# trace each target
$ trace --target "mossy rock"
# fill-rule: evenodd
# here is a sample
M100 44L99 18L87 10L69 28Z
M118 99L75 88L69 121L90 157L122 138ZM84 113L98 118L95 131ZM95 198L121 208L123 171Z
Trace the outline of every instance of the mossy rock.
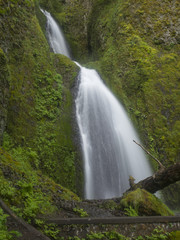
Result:
M172 240L179 240L180 238L180 231L175 231L171 233L170 238Z
M55 66L56 70L63 78L63 82L64 86L70 90L74 85L75 84L75 80L77 76L79 71L79 67L71 60L67 57L63 55L59 54L55 54L54 56L53 65Z
M124 195L124 196L120 203L121 208L130 208L130 207L136 210L137 211L139 216L144 216L142 215L149 216L169 216L174 215L172 211L163 203L162 203L160 199L143 189L139 189L139 188L134 191L128 193Z

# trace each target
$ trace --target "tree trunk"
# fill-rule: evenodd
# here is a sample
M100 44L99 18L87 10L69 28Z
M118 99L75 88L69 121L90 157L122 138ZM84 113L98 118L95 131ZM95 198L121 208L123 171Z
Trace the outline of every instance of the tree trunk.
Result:
M127 191L135 190L133 189L141 188L146 190L151 193L155 193L156 191L161 190L166 187L173 183L174 183L180 180L180 163L177 163L167 168L163 168L156 172L154 175L142 180L136 184L133 185L133 187L131 183L131 188Z

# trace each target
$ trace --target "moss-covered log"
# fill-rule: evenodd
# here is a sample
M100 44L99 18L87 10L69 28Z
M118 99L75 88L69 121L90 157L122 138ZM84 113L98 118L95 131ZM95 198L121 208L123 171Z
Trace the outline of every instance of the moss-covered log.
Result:
M133 185L130 189L130 190L138 188L141 188L146 190L151 193L154 193L158 191L163 189L171 184L172 184L180 180L180 163L177 163L167 168L162 168L153 175Z

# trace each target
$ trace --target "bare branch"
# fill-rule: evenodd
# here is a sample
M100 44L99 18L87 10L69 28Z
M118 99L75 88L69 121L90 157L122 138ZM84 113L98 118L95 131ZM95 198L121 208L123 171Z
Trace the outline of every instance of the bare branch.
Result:
M132 141L134 142L139 146L149 155L159 164L160 168L165 168L161 162L156 158L148 151L140 144L138 143L134 140Z

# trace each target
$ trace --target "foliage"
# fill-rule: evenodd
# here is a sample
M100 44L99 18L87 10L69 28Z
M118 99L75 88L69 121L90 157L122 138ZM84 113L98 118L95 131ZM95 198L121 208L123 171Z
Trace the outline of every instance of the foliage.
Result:
M118 207L117 203L113 200L109 200L104 202L100 205L100 207L110 210L114 210Z
M138 211L137 211L130 205L128 208L124 208L125 214L128 216L138 216Z
M121 234L115 231L108 231L110 232L96 233L92 233L87 235L87 239L89 240L100 239L112 239L125 240L129 240L129 238L124 236Z
M50 53L48 44L35 15L34 1L25 0L0 1L0 54L7 61L5 75L9 78L10 86L10 95L8 113L7 131L4 135L4 147L8 153L1 149L0 193L4 200L8 202L19 216L23 216L29 222L37 221L37 215L55 211L54 199L79 199L76 195L43 175L41 171L72 190L75 190L76 176L76 165L78 158L73 142L72 115L73 102L70 90L77 75L78 69L70 60L63 56ZM95 5L86 6L86 1L78 1L38 0L36 9L39 1L41 6L51 11L57 20L61 22L76 57L82 60L87 58L87 52L91 53L90 59L95 61L101 74L118 98L122 100L139 129L142 137L148 148L154 151L166 165L173 163L178 160L179 152L179 122L178 118L179 110L179 57L177 53L179 50L177 30L177 22L179 3L175 0L172 8L172 1L136 1L132 0L108 1L100 0L91 2ZM45 231L54 238L57 234L56 229L43 227ZM130 214L135 214L128 204L124 204ZM86 214L80 208L78 214ZM150 202L155 200L149 195Z
M8 116L7 131L4 136L4 147L9 154L5 153L2 149L2 161L1 188L0 190L3 197L12 207L16 214L33 223L39 214L51 213L56 210L52 198L55 196L61 199L77 199L77 197L69 191L60 186L57 186L54 182L43 176L39 170L71 189L75 191L75 168L74 163L77 157L72 142L72 131L70 117L70 113L72 113L72 100L70 89L77 75L77 70L74 63L61 56L57 57L53 54L49 52L49 47L40 27L34 12L34 6L33 1L9 1L6 4L3 0L3 14L1 14L0 39L0 44L6 55L11 76L10 81L10 94ZM78 3L75 8L69 6L71 17L78 6ZM80 210L81 215L86 213ZM45 231L50 231L52 236L51 228ZM54 1L48 2L53 5ZM58 188L59 194L56 193Z
M97 6L93 8L91 20L91 26L89 29L91 37L91 45L95 59L99 58L99 64L101 67L101 74L113 91L126 106L134 121L136 122L144 141L152 151L158 152L161 160L168 159L166 163L168 165L173 162L178 161L179 141L179 134L174 128L178 127L179 91L179 84L178 80L180 73L178 67L180 59L176 52L180 47L172 34L159 48L153 41L154 34L160 34L159 38L164 38L165 32L164 26L166 22L161 20L160 27L161 31L154 29L157 19L157 15L161 14L163 19L170 18L172 11L163 11L158 1L153 1L153 4L146 1L139 1L139 4L132 0L128 1L117 1L114 8L114 3L101 6L101 12L97 11ZM173 48L167 51L162 48L166 46L172 41L176 42ZM176 9L173 21L176 27L177 12L180 4L176 1ZM171 2L165 1L163 5L171 5ZM148 17L148 22L152 23L150 28L146 21ZM169 24L168 30L173 31ZM152 30L153 34L147 33ZM173 29L177 32L177 27Z
M15 231L8 231L6 224L8 215L6 213L5 215L3 211L0 207L0 240L12 240L10 239L14 240L17 238L15 237L19 237L22 235L19 232Z
M73 211L79 215L81 217L87 217L88 215L88 213L81 208L73 208Z
M34 1L9 1L9 3L1 2L4 12L0 17L2 23L0 26L0 46L6 54L10 76L9 82L10 84L10 95L8 111L7 133L5 133L4 142L4 146L10 144L7 135L11 138L11 146L9 145L7 150L12 152L15 157L21 161L28 161L34 169L40 169L49 176L66 187L74 191L76 190L76 186L75 160L78 166L77 154L73 142L72 118L71 118L73 106L72 96L70 90L77 75L78 69L72 61L62 56L56 56L49 51L49 46L45 37L40 27L34 11ZM56 4L56 8L61 4ZM36 8L38 7L36 0ZM6 29L5 33L3 29Z
M95 62L94 67L98 69L103 78L115 94L125 106L130 116L138 129L142 139L147 149L160 159L163 164L167 166L179 161L179 148L180 144L179 139L179 105L180 87L179 83L180 69L179 71L180 58L178 54L179 50L179 36L177 23L180 6L179 1L151 1L146 1L142 0L138 1L130 0L126 1L122 0L113 2L95 1L91 13L88 27L89 41L92 57ZM175 191L170 191L174 193L173 201L177 201L174 207L179 205L179 198ZM152 162L154 169L158 169L156 163ZM171 195L166 192L164 196Z
M33 169L29 163L29 161L24 161L23 156L25 156L23 151L18 148L18 155L16 149L14 158L5 151L0 148L0 160L1 164L0 177L0 194L3 200L4 200L10 205L12 210L19 216L23 218L28 222L32 224L36 224L42 230L50 236L55 236L58 232L56 226L47 225L38 220L38 216L41 214L45 215L53 213L57 211L56 201L54 199L78 200L77 196L68 190L57 184L47 177L43 176L41 172L33 170ZM13 150L12 156L14 152Z
M87 17L91 9L91 4L89 4L85 1L78 0L74 1L64 1L52 0L54 1L46 0L39 0L40 5L52 14L62 28L68 43L69 43L72 54L76 61L80 61L80 62L87 59L88 55L88 46L87 31L88 17Z
M123 210L124 208L128 214L137 214L140 216L144 215L147 216L155 216L159 215L164 216L174 215L172 211L155 196L151 194L143 189L137 189L135 190L130 192L124 195L120 202L120 206Z
M180 231L173 232L171 233L167 232L160 227L157 227L156 229L155 227L151 234L147 235L143 234L136 237L132 237L130 238L123 235L118 232L118 229L109 231L93 232L87 234L85 238L83 237L79 237L75 236L66 238L69 240L90 240L99 239L108 240L112 239L127 240L131 240L129 239L136 240L163 240L174 239L178 239L178 232ZM63 237L59 239L67 239Z
M42 230L45 234L46 235L51 237L56 240L57 238L57 236L59 232L59 230L58 230L56 225L54 224L46 224L43 220L37 219L35 219L35 223L38 228L42 229Z
M136 240L166 240L171 239L169 238L173 235L171 233L167 232L165 232L162 228L158 227L154 229L151 235L147 235L143 237L142 236L138 236L138 237L134 239Z
M175 232L171 232L169 237L170 237L171 240L178 240L180 237L180 231L173 231Z

